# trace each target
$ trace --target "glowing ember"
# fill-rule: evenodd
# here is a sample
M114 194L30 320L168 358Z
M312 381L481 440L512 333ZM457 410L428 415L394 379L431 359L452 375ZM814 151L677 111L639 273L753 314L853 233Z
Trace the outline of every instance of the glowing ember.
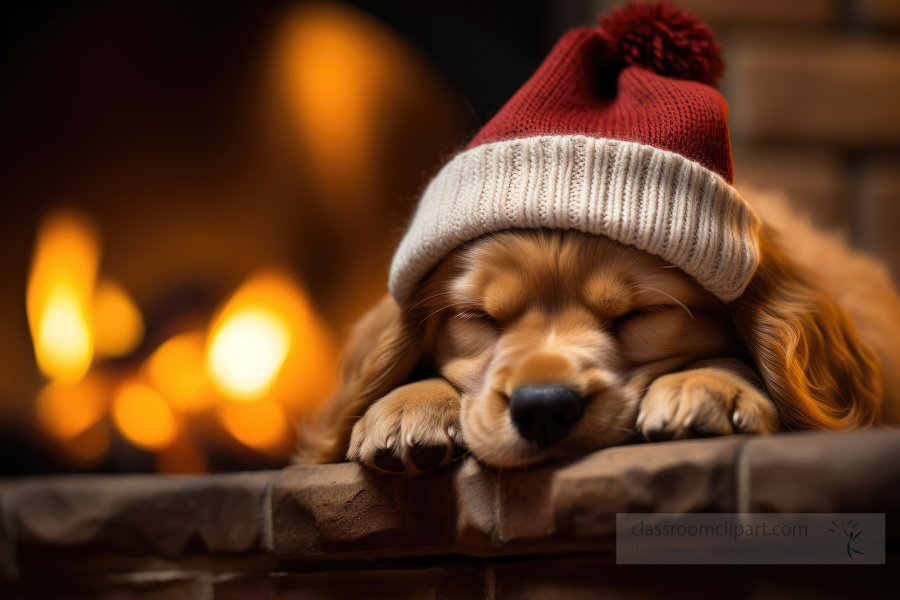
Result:
M120 285L110 280L101 280L94 293L93 316L95 338L94 347L95 353L99 356L116 357L128 355L139 345L143 337L144 329L143 317L132 299Z
M131 382L122 385L116 392L113 405L113 416L117 427L126 438L135 445L151 450L157 450L163 448L173 441L177 432L176 422L170 407L159 393L143 383Z
M199 333L185 333L169 339L154 352L147 364L148 377L153 386L166 397L175 409L189 411L201 410L207 407L214 398L207 386L207 379L204 367L204 358L205 336Z
M58 213L45 220L38 233L26 295L27 314L39 368L47 378L74 383L83 377L91 363L94 343L92 331L90 310L99 257L99 245L97 237L85 220L72 213Z
M286 442L288 431L288 424L283 410L279 404L271 399L265 398L255 402L247 403L226 402L219 406L219 418L232 436L245 445L262 452L275 451Z
M48 384L38 393L35 409L38 422L45 431L58 440L71 440L85 431L102 418L106 409L108 388L106 384L94 376L89 376L76 383L68 383L57 381Z
M209 350L209 371L217 387L230 398L241 401L253 400L262 397L271 389L285 361L291 342L291 333L286 319L264 306L251 305L237 309L217 331L211 342Z

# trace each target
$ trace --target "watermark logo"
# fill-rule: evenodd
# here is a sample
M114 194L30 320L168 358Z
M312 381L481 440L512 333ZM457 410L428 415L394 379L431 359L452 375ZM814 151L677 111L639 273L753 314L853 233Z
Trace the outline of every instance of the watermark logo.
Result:
M665 513L621 513L616 515L616 561L621 564L885 564L885 515L881 513L830 514L812 513L691 513L687 514ZM840 537L839 552L836 544Z
M847 541L846 548L846 552L850 559L853 560L853 553L862 555L864 553L851 546L855 541L863 532L862 530L856 530L860 525L851 519L846 526L842 518L840 528ZM836 529L827 529L833 533L840 533L838 530L838 526L832 519L831 523Z

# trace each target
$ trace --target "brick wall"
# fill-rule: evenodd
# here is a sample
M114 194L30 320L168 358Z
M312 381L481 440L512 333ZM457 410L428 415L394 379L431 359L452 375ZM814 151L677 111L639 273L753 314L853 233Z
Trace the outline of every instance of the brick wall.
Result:
M792 201L821 226L844 229L855 245L884 259L900 280L900 121L900 0L674 0L675 4L695 12L716 31L726 62L726 74L720 88L730 105L730 123L735 161L736 185L781 189L788 193ZM595 0L586 2L586 21L622 2L614 0Z

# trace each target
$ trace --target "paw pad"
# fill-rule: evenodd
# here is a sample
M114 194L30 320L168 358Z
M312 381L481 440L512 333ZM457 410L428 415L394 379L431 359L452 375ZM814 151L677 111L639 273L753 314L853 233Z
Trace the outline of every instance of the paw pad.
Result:
M393 452L389 449L383 449L376 452L373 462L378 468L391 473L401 473L405 472L406 468L403 462L400 458L395 456Z
M425 446L415 445L410 450L410 456L413 463L418 470L424 472L436 467L443 462L448 452L447 446Z

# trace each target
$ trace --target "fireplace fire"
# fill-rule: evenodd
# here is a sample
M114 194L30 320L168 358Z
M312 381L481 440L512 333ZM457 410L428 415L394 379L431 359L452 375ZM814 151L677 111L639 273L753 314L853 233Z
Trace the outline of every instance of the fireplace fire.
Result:
M205 471L201 448L217 436L227 435L250 451L286 460L296 442L295 422L309 416L334 385L338 358L333 337L303 288L286 270L264 269L251 276L217 309L205 329L182 331L141 352L145 322L127 291L111 279L99 277L100 235L87 218L71 210L47 216L37 235L27 292L28 315L37 364L48 382L37 394L34 410L42 429L74 462L88 466L100 462L108 451L113 430L135 447L157 454L158 471ZM167 450L175 446L195 449L190 460L166 460Z
M71 10L34 45L22 45L17 78L11 78L4 147L11 152L3 164L8 209L0 223L0 332L0 431L5 475L80 471L198 473L281 467L289 462L306 421L326 399L339 377L338 349L353 323L384 294L390 250L437 158L475 126L463 99L398 32L363 11L344 4L282 3L223 8L220 15L152 4Z

